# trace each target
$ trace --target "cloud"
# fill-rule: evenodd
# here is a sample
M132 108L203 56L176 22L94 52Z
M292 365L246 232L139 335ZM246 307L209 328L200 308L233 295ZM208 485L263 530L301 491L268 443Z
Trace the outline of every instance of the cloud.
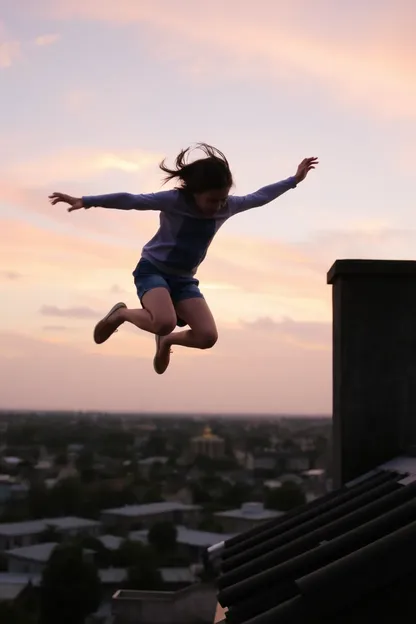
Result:
M61 325L46 325L42 327L42 330L46 332L56 332L60 333L61 332L74 331L74 328L69 327Z
M16 218L0 219L0 229L3 235L0 251L0 266L7 267L8 272L25 275L25 283L34 289L32 300L35 313L45 301L51 301L59 308L87 306L98 311L96 319L122 295L128 305L138 306L133 280L131 273L139 259L141 247L152 237L158 225L158 214L101 210L81 211L69 214L64 207L51 207L46 196L52 189L23 187L4 177L0 179L0 195L3 203ZM235 235L225 226L216 237L198 274L202 290L217 319L236 323L240 319L251 321L260 316L268 316L274 320L290 317L300 321L329 320L331 312L331 290L326 284L326 273L336 258L408 258L414 255L415 231L396 228L393 220L368 219L355 222L343 230L316 231L309 239L289 243L279 239ZM54 290L63 292L55 297Z
M45 305L41 307L39 312L44 316L48 316L66 318L78 319L82 319L99 318L100 313L87 307L82 307L60 308L56 306L50 305Z
M51 206L48 196L53 189L52 185L42 186L36 188L24 186L20 180L11 181L0 175L0 206L19 209L18 214L22 216L29 214L39 215L51 222L66 227L66 234L76 237L90 237L95 234L115 238L120 237L127 243L128 239L134 240L136 250L139 238L154 235L157 219L156 213L130 213L108 210L93 210L68 213L64 205ZM30 230L31 226L13 219L1 222L5 230L11 227L20 239L25 230ZM81 185L70 184L70 188L65 190L81 195L82 191ZM47 238L47 231L37 228L35 239L40 237ZM23 244L31 246L31 242L25 240ZM53 244L49 235L49 244ZM95 247L92 240L91 247ZM13 210L15 216L17 211Z
M15 61L21 57L21 43L18 41L0 41L0 69L6 69L11 67Z
M140 242L129 243L128 239L112 242L95 240L91 230L86 230L82 220L77 220L79 233L66 232L52 227L45 229L30 223L16 220L0 219L0 230L3 236L0 248L0 266L7 266L8 270L25 274L25 284L26 298L30 296L30 306L34 315L46 301L60 308L79 307L87 306L95 310L101 310L100 315L112 306L120 296L108 292L111 285L116 283L130 293L125 302L133 301L133 305L138 305L132 274L140 253ZM20 294L23 289L18 289L13 285L8 294L20 306L25 306L24 299Z
M3 279L7 281L15 281L20 280L23 276L21 273L14 271L1 270L0 273L0 279Z
M331 308L331 290L326 283L326 273L336 258L412 258L414 251L414 231L396 229L377 222L361 223L361 229L319 231L312 237L298 243L287 243L280 240L232 236L226 231L220 232L198 274L200 285L217 318L231 321L250 320L260 316L268 316L275 320L287 317L305 321L329 320ZM140 248L152 235L157 222L147 221L143 215L113 215L114 221L105 221L108 211L97 211L73 215L63 214L58 228L45 229L30 223L12 219L0 219L0 226L3 236L0 252L0 266L7 266L7 271L25 275L25 280L43 294L39 306L65 284L66 295L53 301L59 308L87 306L97 311L96 318L122 294L127 304L138 305L131 273L140 256ZM107 227L105 236L97 228L105 222Z
M90 110L92 105L95 103L96 99L94 91L90 89L84 89L78 88L76 89L72 89L68 91L63 94L62 99L63 105L67 111L73 114L79 114L85 111Z
M87 270L121 268L132 265L134 254L117 243L99 242L89 238L90 232L82 232L79 236L66 232L44 229L38 226L15 219L0 219L0 228L4 236L0 250L0 259L5 265L9 257L9 265L12 271L21 272L29 267L32 275L40 269L45 270L45 274L54 275L61 271L68 272L72 269L75 280L80 277L79 272Z
M312 4L305 0L289 4L283 1L259 0L255 6L238 4L238 25L235 20L237 6L235 2L225 3L215 0L206 6L202 15L196 5L191 5L188 0L179 0L172 6L161 0L155 0L151 3L139 3L135 0L120 0L116 4L97 0L69 0L64 3L56 3L50 0L45 4L54 18L105 21L131 30L134 23L152 28L151 45L162 58L175 58L178 66L187 66L193 76L205 72L206 79L219 73L232 78L250 74L254 80L279 79L285 83L285 88L299 89L299 84L317 84L342 106L364 107L372 116L413 118L416 113L416 85L414 79L413 59L416 51L416 42L411 25L415 20L416 8L406 0L398 0L393 11L390 5L370 5L364 10L361 3L351 2L347 6L334 8L328 0L318 0ZM157 34L160 38L155 49L154 43ZM358 10L360 15L359 24L356 18ZM326 20L316 18L325 14Z
M141 217L126 222L135 228L126 237L98 240L92 234L93 228L86 230L84 226L84 213L74 218L66 213L69 222L80 224L69 231L62 231L52 228L48 231L33 224L15 220L0 220L5 242L0 248L0 262L6 263L11 271L26 272L30 266L30 282L44 287L43 301L65 282L66 297L54 303L62 305L70 295L72 302L76 296L76 306L85 305L88 298L93 309L101 309L115 303L114 298L121 294L108 291L115 283L126 292L126 301L138 306L131 272L139 259L141 247L154 231ZM281 241L265 241L260 238L247 242L246 238L230 237L225 233L219 236L199 274L202 292L208 284L206 295L217 317L238 320L243 309L245 318L252 318L261 309L264 314L292 315L296 318L321 318L328 316L329 294L326 289L324 274L315 268L313 255L306 258L304 253ZM297 262L296 258L303 258L303 263ZM94 218L99 219L98 210Z
M270 318L269 317L259 318L253 322L243 322L243 327L250 331L258 332L269 335L274 335L278 334L281 340L307 350L322 351L330 351L331 347L332 333L332 328L330 323L298 323L289 318L284 318L281 322L277 322Z
M408 259L414 257L414 242L416 234L415 230L411 228L405 229L375 221L356 223L356 228L346 227L342 230L317 230L310 239L299 244L306 255L314 258L316 268L321 271L336 258L382 259Z
M141 150L97 150L80 148L78 149L68 149L58 153L54 152L48 155L39 155L36 159L11 162L1 174L12 183L18 184L24 182L26 187L36 187L89 178L109 172L138 173L149 167L156 167L161 158L160 154L151 153Z
M10 37L9 36L0 20L0 69L6 69L11 67L14 63L22 58L26 49L29 44ZM45 34L35 38L33 42L35 46L42 47L51 45L57 42L60 37L58 34Z
M35 38L35 45L43 47L48 46L49 46L55 43L60 39L60 35L58 34L44 34L46 35L41 35Z
M416 128L414 128L413 132L406 128L406 138L402 145L400 145L394 155L396 168L400 174L413 179L414 173L414 166L413 161L416 148Z
M260 237L234 236L220 232L210 249L209 261L201 267L200 275L204 282L227 283L241 288L245 291L257 292L270 289L273 284L279 284L279 289L282 295L291 296L304 296L316 294L316 289L320 287L321 276L315 265L313 256L302 249L302 245L297 246L278 239L266 240ZM222 275L222 280L217 278Z
M90 353L78 346L37 339L17 333L0 333L0 390L3 407L146 411L179 411L195 413L209 411L255 413L329 413L331 400L331 350L311 350L301 345L307 334L309 344L315 342L315 329L313 324L306 329L300 324L294 324L292 330L295 336L303 337L297 341L285 341L280 332L250 331L240 328L220 327L220 340L213 350L205 352L174 348L171 367L163 378L155 375L152 368L153 338L138 331L136 341L129 332L127 340L137 349L129 355L108 355L106 344ZM141 340L146 340L149 345L146 357L142 357ZM206 379L215 385L215 393L206 393ZM100 385L100 393L91 382L91 369ZM115 344L123 333L123 328L113 339ZM183 379L187 379L186 393L183 390ZM136 393L140 379L140 394Z
M109 293L118 295L122 294L126 294L126 293L125 289L121 288L119 285L115 284L109 289Z

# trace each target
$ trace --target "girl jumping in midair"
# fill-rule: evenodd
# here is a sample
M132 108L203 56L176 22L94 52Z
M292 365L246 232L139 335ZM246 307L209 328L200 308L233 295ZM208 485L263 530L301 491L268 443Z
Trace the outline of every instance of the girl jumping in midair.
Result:
M199 281L194 277L218 229L231 217L244 211L267 204L287 191L296 187L319 162L315 157L304 159L300 164L295 175L284 180L264 187L251 194L243 196L229 195L234 182L227 159L220 151L206 144L197 144L205 152L205 157L192 162L185 160L191 148L182 151L177 157L174 169L167 168L164 160L159 166L167 175L165 181L179 179L179 185L176 189L147 194L117 193L77 198L56 191L48 197L53 205L62 202L69 204L68 211L98 207L125 210L152 210L160 212L160 226L156 234L144 247L139 261L133 273L135 286L143 309L128 309L125 303L117 303L94 328L94 339L97 344L103 344L124 322L129 322L141 329L154 334L156 338L156 352L153 363L155 372L163 374L170 363L171 346L176 345L201 349L210 349L217 342L218 334L213 316L199 288ZM187 331L174 332L176 326L182 327L189 326Z

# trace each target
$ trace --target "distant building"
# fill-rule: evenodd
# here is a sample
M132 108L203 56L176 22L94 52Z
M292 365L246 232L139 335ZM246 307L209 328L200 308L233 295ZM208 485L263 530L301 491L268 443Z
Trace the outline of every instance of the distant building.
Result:
M279 480L282 484L291 483L289 484L294 484L300 487L304 486L304 478L303 478L297 474L293 473L284 473L279 476Z
M310 466L310 462L309 458L305 455L299 454L294 454L291 456L286 458L285 463L285 470L288 472L298 472L300 473L309 470Z
M300 437L296 437L294 441L298 447L302 452L307 452L314 451L316 447L314 438L311 436L304 436Z
M101 512L101 519L104 526L108 528L115 527L129 531L133 530L135 526L140 525L144 528L148 528L157 521L167 521L188 526L194 526L198 523L201 507L197 505L188 505L177 502L158 502L140 505L127 505L123 507L112 509L108 509Z
M74 517L63 517L59 518L54 518L30 521L11 523L4 523L0 524L0 552L20 547L31 546L37 544L42 533L49 528L53 528L64 536L74 536L80 534L87 534L93 536L99 535L101 526L98 521Z
M111 601L114 594L126 581L128 577L128 570L123 568L111 568L99 569L98 571L99 579L100 577L102 596L100 605L95 615L95 621L101 622L100 617L103 618L105 624L109 624L112 622L111 615Z
M260 454L254 455L252 458L251 468L253 472L260 473L270 474L275 473L277 464L277 456L275 451L270 451Z
M30 576L40 576L50 557L57 544L56 542L51 542L13 549L5 552L7 558L8 572L14 574L26 574Z
M35 471L37 472L37 476L41 478L46 478L53 475L55 471L55 466L52 460L45 459L38 461L34 467Z
M179 502L184 504L189 505L193 504L193 494L191 489L185 485L185 486L172 483L166 481L162 488L162 496L165 501L174 502Z
M214 514L216 520L220 523L223 530L228 533L239 533L250 529L259 525L264 522L283 515L283 512L265 509L263 503L257 502L247 502L242 505L240 509L218 512Z
M140 593L142 600L135 602L141 607L147 609L155 602L166 618L172 616L172 602L169 598L173 595L180 596L182 591L188 590L192 587L198 587L198 581L193 570L188 567L161 567L159 572L163 585L163 591L139 592L126 592L135 595ZM112 610L112 600L114 595L120 596L119 590L128 579L128 570L120 568L110 568L98 570L103 590L102 599L99 609L89 621L110 624L129 622L133 621L134 624L143 623L143 619L136 616L135 620L130 620L130 609L124 609L126 603L120 608L117 619L113 621ZM152 612L153 616L158 616L158 611L153 607ZM157 624L158 619L153 619L150 624ZM172 624L174 620L170 619L168 624ZM148 601L142 599L147 596Z
M95 614L86 621L90 624L112 624L111 607L111 601L114 594L127 579L128 573L127 569L113 568L99 569L98 574L101 582L102 596L101 604ZM0 572L0 602L17 603L19 599L27 593L31 586L36 592L41 584L42 577L41 573L24 573ZM38 561L32 562L32 569L43 569L46 564L44 560L44 555L52 552L50 548L46 548L39 558L39 552L35 559ZM24 560L20 559L19 564L24 565ZM7 622L1 623L8 624Z
M107 535L102 535L97 538L107 550L114 551L118 550L121 545L125 540L124 538L109 534L105 534Z
M18 468L23 462L23 459L18 457L12 456L3 456L1 459L1 466L6 470L14 470Z
M171 624L175 623L186 624L194 624L198 621L202 624L212 624L216 609L216 593L213 584L195 583L177 591L141 591L123 590L117 591L113 597L112 606L113 624L162 624ZM171 575L175 574L175 567L168 572Z
M67 453L69 454L73 454L77 456L84 450L85 445L81 443L75 443L71 444L67 444Z
M55 467L54 458L48 454L47 450L43 445L40 449L38 462L35 464L34 469L37 474L37 478L45 478L53 476L55 471Z
M191 558L194 563L202 561L202 557L207 548L217 543L231 538L234 534L226 534L195 530L182 526L177 526L177 539L178 551ZM133 532L129 534L129 539L133 541L138 541L147 542L148 534L148 530Z
M166 591L178 591L198 582L198 580L190 567L160 567L159 572Z
M49 542L31 546L13 549L5 552L8 563L8 572L15 574L25 574L37 576L41 575L53 552L58 544L55 542ZM86 558L92 561L94 557L94 551L85 549L84 554Z
M69 459L68 463L60 468L56 481L61 481L66 479L77 478L80 476L78 471L75 465L75 460L72 455Z
M26 499L28 495L29 491L29 486L26 482L22 482L15 477L13 477L7 474L0 474L0 511L4 505L10 501L18 501Z
M241 468L245 469L249 467L248 462L248 455L247 451L239 449L234 449L234 451L233 451L235 459Z
M141 474L144 478L148 479L154 466L158 466L161 467L165 465L168 461L169 457L164 457L150 457L140 460L139 460L138 464Z
M263 482L264 487L268 489L269 490L274 490L278 489L282 487L282 483L280 480L274 479L270 479L272 480L267 480Z
M307 493L311 494L315 496L323 496L329 490L326 475L326 471L323 469L311 469L303 473L305 481L305 488Z
M210 457L211 459L222 458L225 453L225 443L224 439L212 433L211 429L207 426L204 430L202 435L192 438L191 443L191 450L194 455L201 455Z
M39 577L22 574L14 574L7 572L0 572L0 603L7 602L8 604L17 602L22 595L25 594L31 583L32 587L39 587L41 578ZM4 624L8 624L5 621Z

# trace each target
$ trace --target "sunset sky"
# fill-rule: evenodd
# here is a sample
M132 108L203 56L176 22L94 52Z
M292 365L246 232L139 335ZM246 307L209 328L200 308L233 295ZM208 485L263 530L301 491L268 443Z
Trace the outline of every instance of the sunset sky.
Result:
M0 0L0 293L0 407L192 412L331 413L331 289L326 284L326 273L336 258L414 258L416 235L414 176L416 141L416 81L414 76L416 7L414 0L350 0L347 4L330 0L212 0L208 3L177 0ZM202 290L216 317L221 338L212 351L174 350L171 367L161 378L152 371L154 337L126 325L107 343L97 347L91 338L94 325L113 303L123 299L131 307L138 307L132 275L143 245L156 230L158 214L98 210L67 213L63 206L51 207L46 196L56 190L76 195L126 191L135 193L157 191L162 186L158 163L165 156L171 161L182 147L203 140L224 150L232 166L238 195L292 175L303 157L318 156L321 164L300 186L266 207L252 210L228 222L219 233L198 275Z

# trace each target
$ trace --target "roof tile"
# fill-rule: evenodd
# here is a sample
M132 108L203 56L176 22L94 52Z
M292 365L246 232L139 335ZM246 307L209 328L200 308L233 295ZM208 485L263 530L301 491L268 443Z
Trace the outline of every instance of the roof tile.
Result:
M380 469L357 481L293 511L280 518L227 540L220 546L208 549L208 556L220 557L220 568L218 602L227 609L225 621L234 624L316 624L357 621L357 609L372 615L376 604L372 599L377 595L387 605L386 592L395 601L394 587L405 586L411 575L416 576L416 561L412 554L416 545L416 479L406 479L407 474L396 470Z

